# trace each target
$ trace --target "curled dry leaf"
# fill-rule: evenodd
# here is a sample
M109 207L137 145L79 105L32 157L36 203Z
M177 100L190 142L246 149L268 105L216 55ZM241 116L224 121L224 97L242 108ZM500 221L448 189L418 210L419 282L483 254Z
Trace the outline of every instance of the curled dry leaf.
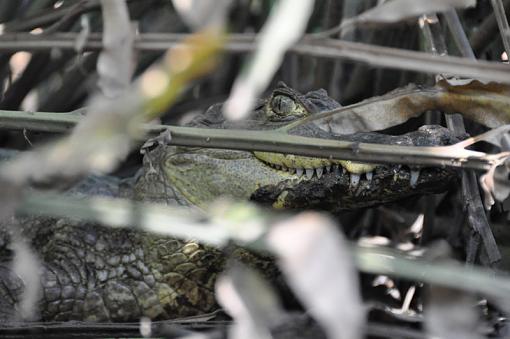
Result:
M500 159L484 174L480 178L480 185L482 188L484 195L484 202L485 208L489 210L494 204L496 200L501 202L508 198L510 194L510 153ZM501 152L510 152L510 126L503 126L498 129L490 131L494 133L487 133L487 137L484 138L480 136L478 139L488 142L500 148ZM499 131L501 133L495 133Z
M352 105L339 108L331 111L320 113L300 122L300 124L312 121L323 129L339 134L350 134L358 132L365 132L385 129L403 123L411 118L418 116L429 110L440 110L446 113L460 113L466 118L491 128L496 128L506 124L510 124L510 85L491 82L486 84L476 80L471 80L457 85L452 85L446 81L441 81L434 87L425 88L412 85L394 90L382 96L374 97Z
M99 85L105 96L111 98L117 97L125 91L129 86L134 69L133 34L130 23L128 9L125 0L101 0L103 19L103 49L100 54L98 59L97 66L98 73L100 77Z
M290 286L316 320L323 326L329 338L348 338L352 339L361 338L361 328L365 320L365 316L358 288L357 272L354 266L353 259L342 236L333 222L322 214L307 212L274 225L268 236L268 244L278 256L280 266Z
M235 322L229 331L229 338L233 339L237 338L256 339L268 339L272 338L270 331L271 326L278 322L283 316L283 311L275 294L267 283L254 271L237 263L217 280L216 287L216 294L219 302L229 314L233 317Z
M419 0L394 0L392 1L387 1L378 6L366 11L359 15L351 19L349 24L356 24L377 23L375 24L393 23L420 16L420 15L446 11L452 8L464 8L476 6L476 0L429 0L425 1Z
M484 194L484 202L485 208L489 210L495 202L495 200L502 202L510 195L510 162L507 158L507 160L498 165L493 166L489 171L480 177L480 186L482 187Z

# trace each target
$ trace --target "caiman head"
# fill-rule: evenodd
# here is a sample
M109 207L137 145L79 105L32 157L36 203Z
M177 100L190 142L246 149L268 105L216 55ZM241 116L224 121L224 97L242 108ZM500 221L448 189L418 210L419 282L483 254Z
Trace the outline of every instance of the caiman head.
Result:
M252 152L231 150L169 146L159 146L144 157L145 170L137 185L137 189L145 198L171 201L203 207L223 195L236 199L250 199L279 208L317 208L332 211L370 206L393 201L419 194L444 191L457 175L454 170L435 168L414 168L398 165L383 165L265 152ZM238 123L227 122L222 116L222 104L214 105L203 115L193 120L190 126L227 129L231 128L257 130L279 129L315 113L333 109L341 106L322 90L313 91L303 95L282 84L266 99L261 101L248 120ZM457 141L449 130L440 126L424 126L413 132L397 136L374 133L358 133L350 135L336 135L311 122L282 132L302 136L373 143L418 146L435 146L451 144Z

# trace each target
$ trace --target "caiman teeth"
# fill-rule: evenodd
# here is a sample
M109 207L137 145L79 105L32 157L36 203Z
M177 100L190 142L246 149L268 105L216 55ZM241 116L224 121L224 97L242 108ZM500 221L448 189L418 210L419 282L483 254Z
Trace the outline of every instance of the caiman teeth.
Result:
M369 172L365 173L365 174L368 181L372 181L373 176L373 172Z
M352 187L357 187L360 181L360 175L358 174L351 174L350 177L350 183Z
M359 163L348 160L339 160L328 158L318 158L277 153L263 152L253 152L257 158L271 167L291 174L295 174L299 177L305 176L308 179L312 179L315 174L318 179L323 177L326 173L333 173L338 176L348 174L355 175L353 184L357 185L362 174L367 173L367 180L371 181L372 173L376 166L375 164Z
M322 176L323 172L323 168L316 168L316 171L315 169L318 178L320 179Z
M357 163L350 161L302 157L297 156L272 153L259 152L255 152L258 158L271 167L288 173L292 175L294 174L298 177L304 176L308 179L312 179L314 175L319 179L326 175L327 173L331 173L337 176L344 175L348 175L349 184L353 189L360 185L362 174L365 178L368 186L374 179L374 170L376 166L371 164ZM418 184L420 172L420 168L412 168L408 169L406 165L406 173L410 173L410 186L414 188ZM393 180L397 181L403 165L398 164L393 167ZM306 166L299 167L292 164L302 162ZM284 162L293 162L290 165ZM268 157L267 161L262 157Z
M331 170L331 166L338 165L350 173L362 174L373 170L376 165L372 164L356 162L348 160L342 160L326 158L319 158L278 153L254 151L254 154L258 159L264 162L288 168L302 168L315 169L320 168L327 171Z
M417 185L419 177L420 172L419 169L411 169L410 174L410 186L414 188Z
M306 175L307 179L311 179L313 176L314 170L312 169L308 169L308 168L304 171L306 171Z

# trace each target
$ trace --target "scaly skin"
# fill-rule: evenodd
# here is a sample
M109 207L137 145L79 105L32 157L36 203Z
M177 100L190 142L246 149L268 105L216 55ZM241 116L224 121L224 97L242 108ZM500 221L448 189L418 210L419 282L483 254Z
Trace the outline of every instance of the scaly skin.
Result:
M164 319L184 317L211 312L218 307L214 299L214 282L216 277L224 268L227 256L219 250L199 244L193 240L185 241L133 230L112 229L88 223L70 225L69 221L46 218L20 220L31 228L24 235L30 238L34 251L42 264L38 273L41 285L38 320L51 321L83 320L88 321L113 321L117 322L138 321L143 315L152 319ZM21 316L13 306L22 298L23 281L10 270L8 265L0 264L0 281L5 284L0 285L0 319L7 320ZM229 257L262 269L270 279L277 276L276 268L267 259L235 247L229 251Z
M199 206L206 206L218 196L228 196L238 199L250 199L270 205L276 208L320 208L334 213L340 210L374 206L378 204L391 202L414 195L444 191L449 183L457 177L456 171L450 169L426 168L410 168L406 166L369 164L343 160L337 160L264 152L253 152L168 146L156 148L145 157L145 173L157 171L161 176L159 189L151 183L151 188L159 191L159 197L164 196L165 189L172 188L171 197L178 196L181 202ZM236 123L224 121L221 114L221 105L214 105L205 114L194 121L191 125L211 128L280 129L292 122L321 111L335 109L340 106L322 90L302 95L287 87L276 89L268 100L260 104L247 121ZM302 136L369 143L390 144L409 146L433 146L450 144L458 141L449 130L440 126L422 126L419 130L398 136L392 136L375 133L359 133L351 135L335 135L314 124L306 124L289 130L284 133Z
M38 320L136 321L142 316L158 319L176 318L210 312L216 308L213 291L215 278L225 265L226 256L219 250L202 246L193 241L184 241L133 230L114 230L87 223L74 224L70 221L39 218L27 218L20 220L24 238L31 244L41 263L39 273L41 287ZM320 208L335 212L340 209L362 207L393 201L412 195L444 190L446 185L455 177L455 172L443 169L424 169L411 186L409 178L417 173L397 166L387 166L259 152L255 154L241 151L188 148L161 145L150 151L144 159L144 166L131 191L116 183L100 181L77 189L78 192L110 194L181 205L204 207L219 196L227 195L237 199L250 199L268 204L278 208ZM195 120L191 125L218 128L242 127L250 129L274 129L311 114L338 107L337 103L326 95L324 91L317 91L302 95L284 86L279 89L255 111L248 121L237 127L221 119L221 106L215 105L203 116ZM364 142L411 145L441 145L456 141L445 128L427 127L403 136L393 137L372 133L357 134L352 136L336 136L315 126L302 126L287 133L324 138L346 139ZM6 245L9 235L0 237L0 321L19 317L17 306L24 289L24 281L9 269L11 254ZM278 274L271 261L238 248L234 248L229 256L261 268L273 280ZM11 229L0 226L0 233Z

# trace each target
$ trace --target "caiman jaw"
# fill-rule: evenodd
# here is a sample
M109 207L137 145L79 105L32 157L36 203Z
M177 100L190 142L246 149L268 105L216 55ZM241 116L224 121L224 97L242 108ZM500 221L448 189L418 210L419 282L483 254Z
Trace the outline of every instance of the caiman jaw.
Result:
M289 154L266 152L259 152L255 151L254 154L256 158L269 165L275 168L292 173L296 173L300 177L304 172L310 179L315 171L319 179L323 174L331 171L340 172L340 170L348 172L355 175L366 173L367 177L371 177L372 171L375 169L376 165L372 164L355 162L348 160L341 160L300 156Z
M288 172L291 174L297 174L299 178L304 174L309 180L315 175L320 179L324 173L334 172L337 176L346 172L350 174L351 185L356 186L360 182L361 174L365 174L366 180L371 181L373 176L373 172L378 165L372 164L355 162L348 160L341 160L300 156L289 154L266 152L261 152L255 151L254 154L256 158L265 164L278 170ZM410 186L415 187L418 181L420 171L417 169L410 169Z

